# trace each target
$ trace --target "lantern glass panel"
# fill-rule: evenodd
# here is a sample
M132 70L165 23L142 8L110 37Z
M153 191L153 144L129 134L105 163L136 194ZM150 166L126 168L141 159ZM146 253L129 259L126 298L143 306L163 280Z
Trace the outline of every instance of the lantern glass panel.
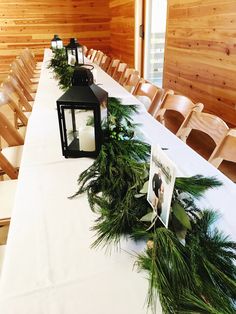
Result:
M51 43L51 47L52 49L56 49L57 47L57 41L56 40L52 40Z
M58 41L57 39L57 47L58 49L62 49L63 47L63 41L59 39Z
M94 114L94 110L72 109L68 109L64 109L65 127L65 133L66 131L65 137L67 145L69 151L77 151L94 152L96 148L95 141L95 129L93 125L91 125L91 121L93 121Z
M78 60L78 64L84 64L83 48L82 46L78 46L80 47L77 47Z

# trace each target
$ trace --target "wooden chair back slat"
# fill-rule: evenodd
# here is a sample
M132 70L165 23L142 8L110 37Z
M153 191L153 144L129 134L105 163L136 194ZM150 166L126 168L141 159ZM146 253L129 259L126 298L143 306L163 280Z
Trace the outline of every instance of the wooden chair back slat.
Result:
M225 160L236 163L236 129L230 129L219 145L216 147L209 159L209 162L213 164L214 166L218 168L222 162L224 160Z
M127 64L125 63L119 63L119 65L116 71L113 75L113 77L116 81L120 83L120 80L121 82L123 76L124 76L125 71L127 67Z
M101 51L97 51L97 53L94 58L93 63L94 63L100 66L104 53Z
M24 110L30 112L32 111L32 107L31 105L25 96L22 89L19 85L16 79L9 75L2 85L6 90L9 93L15 94L19 97L18 98L20 104L20 108L23 109L24 107Z
M120 63L120 60L118 59L113 58L108 68L107 73L112 77L114 76Z
M150 100L148 105L147 106L146 102L146 100L144 104L147 109L151 108L155 105L156 107L156 100L159 99L157 98L162 99L162 89L156 86L151 83L147 82L139 81L139 82L134 90L132 94L137 97L138 95L138 98L142 103L142 99L139 98L139 96L144 96Z
M181 117L182 117L180 122L176 119L174 127L170 128L169 126L169 129L174 133L176 133L185 119L187 118L192 111L193 110L198 111L202 111L204 107L203 104L197 104L193 103L190 99L184 96L180 95L175 95L173 91L169 89L163 96L163 100L161 105L159 109L154 113L154 117L160 122L164 125L166 126L168 121L167 122L166 114L168 111L172 111L177 113L181 115Z
M124 81L123 86L125 89L131 93L133 93L133 92L140 81L141 79L138 73L139 72L135 72L131 74L127 77L126 81Z
M18 177L18 170L14 167L12 165L5 157L0 150L0 175L8 174L6 175L8 175L10 179L17 179Z
M28 123L28 119L24 113L23 112L20 104L19 103L19 96L15 93L7 88L9 87L3 83L1 86L1 91L0 89L1 97L0 104L4 105L8 105L14 113L15 115L15 128L18 128L17 121L18 117L25 127Z
M227 133L229 129L229 128L225 122L220 118L214 115L207 113L203 112L199 112L195 110L193 110L189 116L185 120L178 131L176 135L181 138L185 143L192 129L193 130L197 130L202 132L210 136L217 146L220 143Z
M0 112L0 135L8 144L8 146L17 146L22 145L24 144L24 140L22 136L19 133L4 115Z
M100 66L102 69L103 70L106 72L107 72L107 70L110 64L111 60L111 58L109 56L105 55L104 55L101 60Z
M126 68L126 69L123 76L120 78L119 82L123 87L126 81L127 83L128 78L133 74L135 74L139 75L139 72L133 68Z

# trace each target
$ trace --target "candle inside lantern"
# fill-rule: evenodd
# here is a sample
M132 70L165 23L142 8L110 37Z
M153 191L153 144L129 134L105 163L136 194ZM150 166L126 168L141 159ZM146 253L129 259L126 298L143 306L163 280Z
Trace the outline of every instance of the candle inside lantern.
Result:
M80 149L82 151L95 151L95 140L94 127L90 126L86 126L84 127L79 129L79 133Z
M72 66L74 66L76 63L76 57L74 55L70 54L68 56L68 64Z

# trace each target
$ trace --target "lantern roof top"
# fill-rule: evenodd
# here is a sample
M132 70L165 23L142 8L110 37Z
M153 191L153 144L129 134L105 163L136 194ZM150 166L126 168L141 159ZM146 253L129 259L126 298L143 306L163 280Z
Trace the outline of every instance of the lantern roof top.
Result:
M108 93L104 90L95 84L92 84L88 86L71 86L57 101L57 103L69 104L73 105L74 104L86 104L84 105L93 104L102 104L107 99L108 95Z

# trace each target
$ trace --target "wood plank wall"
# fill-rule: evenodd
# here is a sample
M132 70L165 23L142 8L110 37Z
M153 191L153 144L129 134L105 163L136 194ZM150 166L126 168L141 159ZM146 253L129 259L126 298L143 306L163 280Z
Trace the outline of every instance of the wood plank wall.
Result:
M43 0L0 0L0 73L4 73L4 71L8 71L8 66L10 62L23 48L28 47L32 49L40 60L42 57L44 48L49 46L52 38L54 34L59 34L66 44L70 37L77 37L80 42L89 47L95 47L107 52L110 44L110 25L109 0Z
M221 117L230 125L236 126L236 0L168 0L168 7L169 14L167 26L167 37L165 58L164 79L164 86L175 90L191 98L195 101L204 103L205 107L205 111L215 114Z
M110 49L110 53L114 56L118 58L127 63L130 67L134 67L134 36L135 26L134 28L135 22L135 0L110 0L110 11L111 17L110 30L111 34Z

